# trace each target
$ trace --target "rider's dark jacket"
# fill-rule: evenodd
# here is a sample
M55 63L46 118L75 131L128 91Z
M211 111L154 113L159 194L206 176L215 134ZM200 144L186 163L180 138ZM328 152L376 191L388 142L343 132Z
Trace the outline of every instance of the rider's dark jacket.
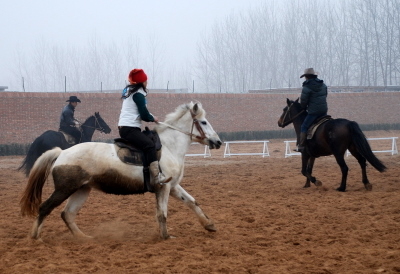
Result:
M75 127L75 123L74 114L75 109L70 103L63 108L60 118L60 128L71 127L71 126Z
M322 80L317 78L313 78L307 80L303 82L303 86L300 101L302 108L307 110L308 114L313 115L322 115L328 113L327 98L327 87Z

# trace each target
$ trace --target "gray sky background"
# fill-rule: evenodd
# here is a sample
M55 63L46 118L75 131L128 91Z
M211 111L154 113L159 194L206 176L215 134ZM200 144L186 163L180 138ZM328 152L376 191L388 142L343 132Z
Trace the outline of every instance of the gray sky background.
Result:
M165 52L176 60L176 64L184 64L188 59L192 60L196 53L196 45L202 35L209 33L214 24L224 20L229 14L244 12L261 4L264 0L115 0L111 1L99 0L70 0L66 1L44 0L29 1L15 0L0 0L0 40L0 86L8 86L10 91L21 88L11 86L12 70L13 64L17 50L27 52L42 39L52 45L67 45L78 48L86 45L91 37L96 36L104 43L123 41L128 34L143 36L143 40L153 35L165 45Z

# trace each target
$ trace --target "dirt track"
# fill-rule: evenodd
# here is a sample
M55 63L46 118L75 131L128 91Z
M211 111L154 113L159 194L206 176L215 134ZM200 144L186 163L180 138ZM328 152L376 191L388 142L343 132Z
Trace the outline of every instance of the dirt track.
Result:
M76 220L83 232L96 237L85 241L74 239L59 216L63 206L56 209L46 220L42 234L43 242L30 240L28 236L33 220L20 216L18 202L26 181L22 173L15 171L23 157L0 157L0 273L399 273L400 267L400 155L376 154L389 167L387 172L381 174L369 166L368 174L374 190L367 192L361 182L360 168L353 157L346 158L350 169L347 192L341 193L334 190L339 186L340 170L332 156L316 160L314 175L322 181L323 186L303 189L305 180L300 173L300 157L283 158L284 148L282 140L273 140L269 145L271 157L245 156L222 157L224 146L210 158L188 157L184 179L181 185L195 198L207 215L215 221L218 231L212 234L203 229L192 212L177 200L170 200L169 207L168 226L170 234L177 237L166 241L158 240L157 225L154 216L155 211L154 196L148 193L137 196L112 196L93 191ZM44 197L52 191L52 185L46 183Z

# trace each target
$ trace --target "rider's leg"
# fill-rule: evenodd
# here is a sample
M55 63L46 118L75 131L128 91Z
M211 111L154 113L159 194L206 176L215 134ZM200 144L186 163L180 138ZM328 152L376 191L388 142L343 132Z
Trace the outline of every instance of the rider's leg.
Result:
M145 155L147 162L150 166L150 172L151 178L149 187L147 185L149 192L154 192L155 186L157 184L161 184L168 183L172 179L171 177L167 178L160 172L159 168L159 164L156 153L155 145L153 141L144 134L142 133L140 128L132 127L122 127L119 132L121 137L129 141L135 146L143 151Z
M306 140L307 132L310 127L315 120L316 119L320 116L318 115L312 115L308 114L303 122L301 126L300 138L298 146L296 150L295 151L299 152L303 152Z

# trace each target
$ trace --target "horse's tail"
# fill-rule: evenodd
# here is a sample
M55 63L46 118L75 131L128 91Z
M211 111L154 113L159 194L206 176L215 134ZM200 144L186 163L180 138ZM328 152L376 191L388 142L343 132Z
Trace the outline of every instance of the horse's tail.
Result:
M59 156L62 151L60 148L57 147L53 149L46 152L40 156L33 166L29 176L27 185L22 195L20 202L21 210L21 214L24 216L37 216L39 207L42 201L42 189L44 184L50 173L50 171L54 162Z
M381 172L385 171L386 167L374 154L368 142L366 137L362 131L357 123L353 121L350 121L349 127L351 132L352 140L358 152L376 169L380 172Z
M45 151L49 150L49 148L44 147L44 146L43 142L47 132L35 139L29 147L27 154L23 161L21 165L18 169L19 171L23 171L27 177L28 177L31 170L35 162Z
M18 169L19 171L23 171L27 177L29 174L29 173L38 157L40 157L41 153L40 151L40 155L37 149L37 138L29 147L27 154L23 161L21 165Z

